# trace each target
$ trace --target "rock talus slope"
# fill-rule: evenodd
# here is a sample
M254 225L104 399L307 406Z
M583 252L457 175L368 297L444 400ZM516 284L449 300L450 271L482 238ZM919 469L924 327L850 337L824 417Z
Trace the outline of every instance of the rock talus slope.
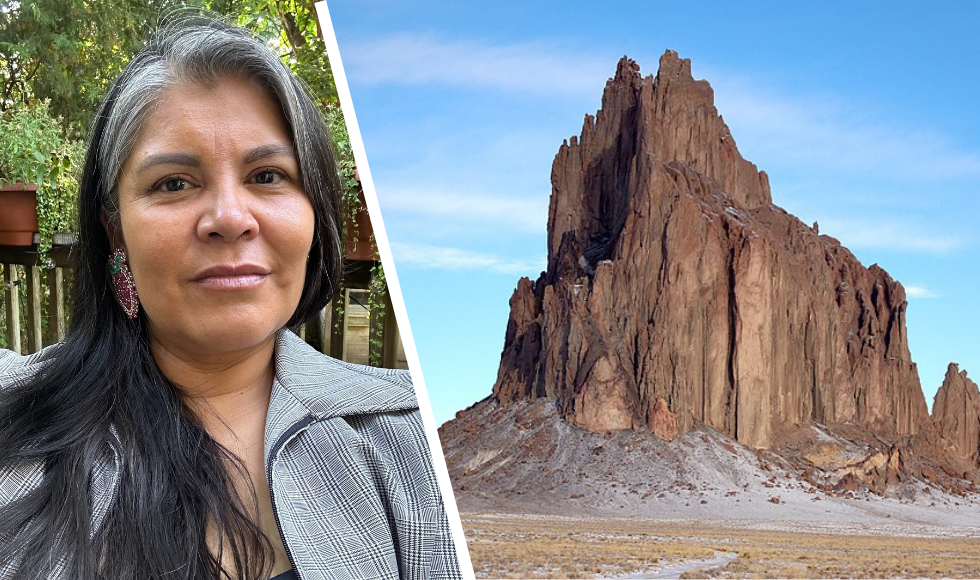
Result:
M501 364L492 396L501 403L547 397L557 399L560 415L570 424L589 431L644 430L670 440L705 424L751 448L773 447L784 428L817 423L830 426L847 423L887 436L910 436L932 427L907 342L905 319L907 303L903 287L878 266L865 267L841 244L773 205L767 175L742 158L729 131L714 106L711 86L691 76L690 62L670 50L661 57L658 75L641 77L637 63L624 57L606 86L600 111L586 118L581 135L563 144L554 160L548 226L548 267L537 281L522 279L513 295Z

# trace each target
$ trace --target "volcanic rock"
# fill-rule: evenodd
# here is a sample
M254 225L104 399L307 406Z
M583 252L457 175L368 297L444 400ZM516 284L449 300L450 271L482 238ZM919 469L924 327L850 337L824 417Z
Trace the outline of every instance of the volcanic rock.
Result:
M932 418L947 452L962 463L963 467L969 470L980 468L980 392L976 383L969 379L966 371L959 371L958 365L950 363L943 383L937 393L934 401Z
M907 303L904 288L877 265L866 268L839 242L773 205L767 175L742 157L725 123L716 110L710 84L692 77L690 61L667 50L656 77L641 77L637 63L624 57L606 86L599 112L586 116L581 135L562 144L552 166L552 191L548 224L548 266L537 280L521 279L514 294L494 396L499 403L553 397L565 422L589 431L650 431L668 440L704 424L752 448L773 447L777 433L793 426L851 424L884 436L913 436L930 422L908 346L905 321ZM975 430L972 445L956 436L964 452L977 453Z

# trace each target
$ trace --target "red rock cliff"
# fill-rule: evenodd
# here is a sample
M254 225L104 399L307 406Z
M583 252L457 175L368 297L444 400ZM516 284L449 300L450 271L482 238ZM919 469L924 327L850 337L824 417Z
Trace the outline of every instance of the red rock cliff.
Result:
M966 468L980 469L980 392L976 383L968 378L966 371L960 371L956 364L950 363L943 384L937 392L933 406L933 421L948 452Z
M511 312L494 396L501 401L554 396L566 421L588 430L651 430L666 439L704 423L753 447L770 447L779 428L811 423L856 423L883 434L913 435L930 419L906 341L904 288L877 265L866 268L835 239L820 234L772 203L767 176L742 157L713 103L712 87L691 77L690 62L669 51L662 56L658 76L642 78L636 63L624 57L605 89L600 112L586 117L581 136L561 145L553 165L548 230L548 268L534 284L522 278L511 300Z

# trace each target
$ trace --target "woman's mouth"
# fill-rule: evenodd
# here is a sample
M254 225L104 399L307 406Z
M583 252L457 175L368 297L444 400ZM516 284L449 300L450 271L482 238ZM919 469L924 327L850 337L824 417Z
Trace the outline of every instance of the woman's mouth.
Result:
M225 264L210 267L198 273L192 281L199 284L205 288L216 290L245 290L257 287L263 283L269 273L268 269L252 264Z

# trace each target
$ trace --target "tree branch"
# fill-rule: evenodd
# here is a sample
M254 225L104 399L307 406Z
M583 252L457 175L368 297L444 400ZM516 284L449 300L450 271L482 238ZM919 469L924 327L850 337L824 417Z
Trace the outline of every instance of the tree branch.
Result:
M34 68L27 76L22 79L25 84L28 83L37 72L39 68L40 64L40 60L38 60L35 64Z
M315 0L308 0L307 4L307 8L314 22L316 34L319 39L323 40L324 38L319 19L318 19L315 7Z
M296 49L306 44L306 41L301 30L297 27L294 15L290 12L285 12L279 1L277 0L276 5L279 17L284 29L288 41L292 49L292 53L296 55Z

